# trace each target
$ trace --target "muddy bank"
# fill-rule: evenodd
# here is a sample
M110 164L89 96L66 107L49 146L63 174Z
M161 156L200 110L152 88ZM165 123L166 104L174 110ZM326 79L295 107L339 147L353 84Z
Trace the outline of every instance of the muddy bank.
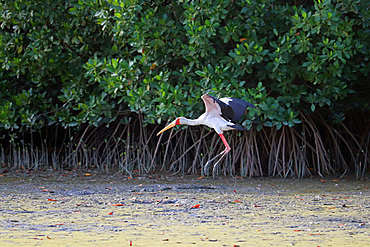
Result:
M369 246L370 193L367 180L343 179L330 178L324 179L273 179L269 178L249 179L220 178L216 180L205 178L190 177L183 178L155 175L130 179L119 176L103 176L84 173L78 174L71 173L19 174L13 173L0 176L0 246L20 245L35 246L78 246L90 244L104 246L108 245L117 246L171 246L175 245L184 246L323 246Z

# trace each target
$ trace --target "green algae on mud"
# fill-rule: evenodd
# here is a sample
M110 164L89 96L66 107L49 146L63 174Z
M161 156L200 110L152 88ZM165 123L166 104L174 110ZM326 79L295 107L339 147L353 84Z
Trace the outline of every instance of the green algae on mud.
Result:
M169 177L162 175L132 179L115 176L83 176L54 174L36 175L7 174L0 177L0 246L22 245L33 246L78 246L90 244L97 246L131 246L171 246L175 245L184 246L317 246L368 246L369 236L369 221L370 195L367 180L360 181L351 179L325 179L273 179L269 178L247 179L220 178L216 180L206 179Z

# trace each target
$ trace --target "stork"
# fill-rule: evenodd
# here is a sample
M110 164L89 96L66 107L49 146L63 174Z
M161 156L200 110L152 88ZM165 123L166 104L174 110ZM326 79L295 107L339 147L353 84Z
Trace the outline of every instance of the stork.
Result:
M213 177L215 177L217 165L223 158L231 149L223 134L224 131L233 130L246 130L242 126L234 122L241 118L245 114L247 107L256 107L250 103L240 99L234 98L223 98L219 99L207 94L205 94L201 97L205 105L206 111L199 118L195 119L188 119L184 117L179 117L169 124L159 132L158 132L157 136L163 132L177 125L205 125L209 127L214 129L220 137L222 141L225 146L225 150L218 154L207 162L204 168L205 175L207 173L208 167L212 161L216 159L221 156L221 158L214 164L213 173Z

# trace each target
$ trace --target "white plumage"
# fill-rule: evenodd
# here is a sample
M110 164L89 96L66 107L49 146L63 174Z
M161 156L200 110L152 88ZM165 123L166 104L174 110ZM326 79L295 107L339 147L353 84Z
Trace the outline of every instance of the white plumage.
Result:
M244 130L244 128L239 125L234 123L233 121L237 121L245 112L248 106L254 107L254 105L246 101L234 98L224 98L218 99L209 95L205 94L201 97L205 105L206 111L199 118L195 119L188 119L184 117L180 117L175 120L168 125L157 134L158 135L167 130L177 125L183 124L190 125L205 125L209 127L214 129L219 135L225 146L225 150L223 151L207 162L204 168L205 173L207 174L208 167L210 163L217 158L221 156L221 157L215 164L213 170L213 177L215 177L216 169L218 164L226 154L230 151L230 147L225 138L223 134L224 131L233 130L233 129Z

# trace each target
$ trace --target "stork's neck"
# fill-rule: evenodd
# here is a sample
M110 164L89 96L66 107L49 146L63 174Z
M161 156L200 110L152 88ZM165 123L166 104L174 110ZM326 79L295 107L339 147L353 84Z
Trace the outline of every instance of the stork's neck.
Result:
M179 120L180 120L180 124L191 125L191 126L204 124L199 118L197 119L189 119L184 117L180 117Z

